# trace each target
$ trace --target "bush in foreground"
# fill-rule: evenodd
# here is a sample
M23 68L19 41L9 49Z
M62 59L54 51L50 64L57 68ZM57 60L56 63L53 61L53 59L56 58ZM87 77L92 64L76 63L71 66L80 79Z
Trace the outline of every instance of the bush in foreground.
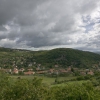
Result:
M11 78L6 76L2 77L0 76L1 77L0 80L0 100L100 100L100 91L95 89L95 87L91 84L93 83L86 83L79 85L81 84L76 84L72 85L72 84L64 86L52 86L54 87L49 86L45 85L47 84L43 84L41 79L34 78L33 80L23 79L12 80Z

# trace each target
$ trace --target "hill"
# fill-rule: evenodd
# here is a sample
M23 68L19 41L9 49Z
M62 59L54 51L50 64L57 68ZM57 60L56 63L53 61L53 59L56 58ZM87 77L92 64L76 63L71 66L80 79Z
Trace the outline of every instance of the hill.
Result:
M100 54L100 52L96 52L94 53Z
M93 66L94 65L100 66L99 65L100 59L100 55L99 55L95 53L83 51L67 48L61 48L45 51L32 51L24 50L14 49L4 48L0 48L0 67L5 68L12 68L16 66L20 67L18 68L25 67L23 68L28 67L36 68L39 64L44 67L47 68L52 68L56 65L60 67L61 68L65 68L69 66L71 66L81 68L89 68Z

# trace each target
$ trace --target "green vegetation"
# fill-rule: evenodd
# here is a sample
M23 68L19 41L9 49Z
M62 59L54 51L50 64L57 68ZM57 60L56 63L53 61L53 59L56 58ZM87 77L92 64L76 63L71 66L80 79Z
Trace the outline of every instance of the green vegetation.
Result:
M41 64L44 68L48 69L49 68L54 68L55 65L58 65L60 69L61 68L65 68L69 66L71 66L79 68L90 68L94 65L100 66L99 64L100 60L100 55L94 53L83 51L76 50L67 48L55 49L47 51L32 51L20 50L12 49L0 48L0 67L5 68L13 68L14 66L18 66L18 68L25 67L23 68L27 68L31 62L32 66L31 66L34 70L37 66L36 64ZM36 62L36 63L35 65L34 62Z
M71 49L64 49L66 48L57 49L46 51L32 51L22 50L12 49L0 48L0 65L1 69L0 76L0 100L100 100L100 55L94 53L82 51ZM8 72L7 71L6 73L7 69L15 69L19 69L19 74L17 74L13 75L13 70L12 73ZM24 75L24 73L20 70L21 68L26 70L24 71L29 72L35 71L36 73L37 74ZM37 72L43 72L42 74L40 73L40 74Z
M93 85L91 81L87 81L83 82L83 81L78 82L77 80L77 82L73 81L73 83L69 82L71 83L52 85L53 86L47 85L48 84L42 82L42 79L34 77L33 79L31 76L31 79L22 78L18 78L15 80L12 79L12 77L8 77L10 76L3 74L5 73L0 73L0 100L100 100L100 90L97 88L98 87ZM97 85L99 86L100 84Z
M20 76L20 79L26 79L31 80L35 77L39 79L42 79L42 83L45 83L49 85L54 85L64 83L68 82L66 83L73 81L77 82L76 81L78 80L75 81L76 77L73 76L69 77L71 76L65 77L56 77L58 78L54 77L40 76L23 76L19 75L17 76L13 75L12 77L12 75L10 76L13 80L17 80ZM55 81L57 78L57 83L55 83ZM80 82L79 81L79 83L80 83Z

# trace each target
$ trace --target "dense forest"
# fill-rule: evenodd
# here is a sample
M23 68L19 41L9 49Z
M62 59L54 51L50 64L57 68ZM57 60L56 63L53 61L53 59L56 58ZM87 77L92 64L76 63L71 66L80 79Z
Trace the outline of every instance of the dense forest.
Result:
M34 64L35 61L37 64L41 64L41 65L46 67L44 68L52 68L55 66L53 65L58 65L60 67L65 68L69 66L71 66L81 68L90 68L94 65L96 65L100 66L100 55L95 53L84 51L77 50L68 48L62 48L56 49L45 51L32 51L24 50L12 49L4 48L0 48L0 67L5 68L11 68L15 66L18 66L20 69L20 67L24 67L24 68L29 66L29 64L32 64L32 67L37 67Z

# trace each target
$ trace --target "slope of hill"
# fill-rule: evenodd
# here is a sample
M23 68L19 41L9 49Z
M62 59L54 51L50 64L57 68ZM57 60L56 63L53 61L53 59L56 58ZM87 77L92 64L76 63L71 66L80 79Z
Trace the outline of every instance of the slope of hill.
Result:
M100 59L100 55L90 52L83 51L71 49L69 48L62 48L56 49L45 51L32 51L22 50L12 49L0 48L0 67L9 68L13 68L14 66L23 67L29 67L31 63L31 67L35 68L39 65L37 64L42 64L40 65L43 66L47 68L51 68L55 66L53 65L58 65L60 67L67 68L65 67L71 66L81 68L88 68L94 66L92 65L97 65L99 66ZM35 62L36 64L34 64Z

